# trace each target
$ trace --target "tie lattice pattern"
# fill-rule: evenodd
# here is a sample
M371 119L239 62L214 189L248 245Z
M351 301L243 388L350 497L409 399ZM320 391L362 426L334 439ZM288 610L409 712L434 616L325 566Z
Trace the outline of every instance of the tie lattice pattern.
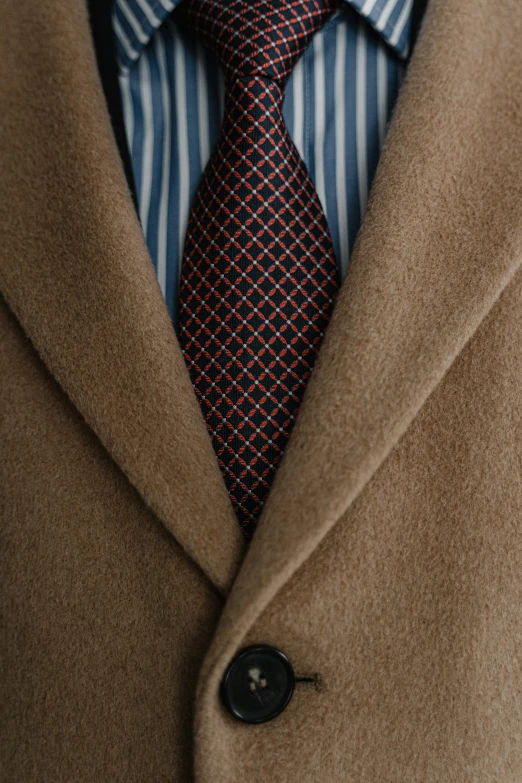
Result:
M332 12L335 2L267 0L185 0L179 8L187 25L222 59L226 80L225 114L220 140L203 175L189 217L181 274L179 335L184 355L240 525L247 539L251 536L292 428L339 286L339 276L327 223L310 176L285 127L282 111L285 84L298 58Z

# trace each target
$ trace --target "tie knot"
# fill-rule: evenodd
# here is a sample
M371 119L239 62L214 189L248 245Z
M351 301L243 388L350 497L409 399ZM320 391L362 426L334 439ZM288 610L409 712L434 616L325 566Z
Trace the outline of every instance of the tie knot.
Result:
M241 76L255 74L285 84L295 64L306 48L313 35L319 31L333 11L338 7L338 0L185 0L179 7L186 23L203 43L215 52L222 62L227 78L234 80Z

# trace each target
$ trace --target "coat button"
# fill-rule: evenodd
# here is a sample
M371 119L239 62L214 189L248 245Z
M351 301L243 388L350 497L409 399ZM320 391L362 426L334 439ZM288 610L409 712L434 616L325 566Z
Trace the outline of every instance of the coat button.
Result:
M293 694L295 678L293 669L287 657L280 651L270 646L258 645L242 649L229 665L224 675L221 686L221 697L225 706L234 717L246 723L263 723L271 720L281 713L288 704Z

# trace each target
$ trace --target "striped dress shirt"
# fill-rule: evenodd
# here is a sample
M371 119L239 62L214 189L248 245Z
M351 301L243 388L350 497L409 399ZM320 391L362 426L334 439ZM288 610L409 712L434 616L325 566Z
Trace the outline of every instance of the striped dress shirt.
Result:
M128 141L142 229L173 323L177 328L180 269L190 206L206 164L219 137L224 107L224 76L218 59L190 36L176 20L176 7L181 0L114 0L113 19L125 129ZM365 210L368 194L400 83L409 49L413 0L346 0L312 41L287 82L283 113L290 135L307 166L326 215L341 276L346 273L353 244Z

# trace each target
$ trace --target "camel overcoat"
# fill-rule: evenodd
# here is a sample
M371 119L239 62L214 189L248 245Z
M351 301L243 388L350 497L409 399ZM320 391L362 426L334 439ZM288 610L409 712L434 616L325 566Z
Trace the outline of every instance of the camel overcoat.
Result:
M522 780L522 3L518 0L430 0L394 113L356 247L285 455L250 545L242 538L141 232L116 146L96 66L84 0L2 0L0 15L1 560L1 779L8 783L516 783ZM219 683L236 651L253 643L273 645L287 654L299 679L292 700L276 719L258 726L237 721L220 704Z

